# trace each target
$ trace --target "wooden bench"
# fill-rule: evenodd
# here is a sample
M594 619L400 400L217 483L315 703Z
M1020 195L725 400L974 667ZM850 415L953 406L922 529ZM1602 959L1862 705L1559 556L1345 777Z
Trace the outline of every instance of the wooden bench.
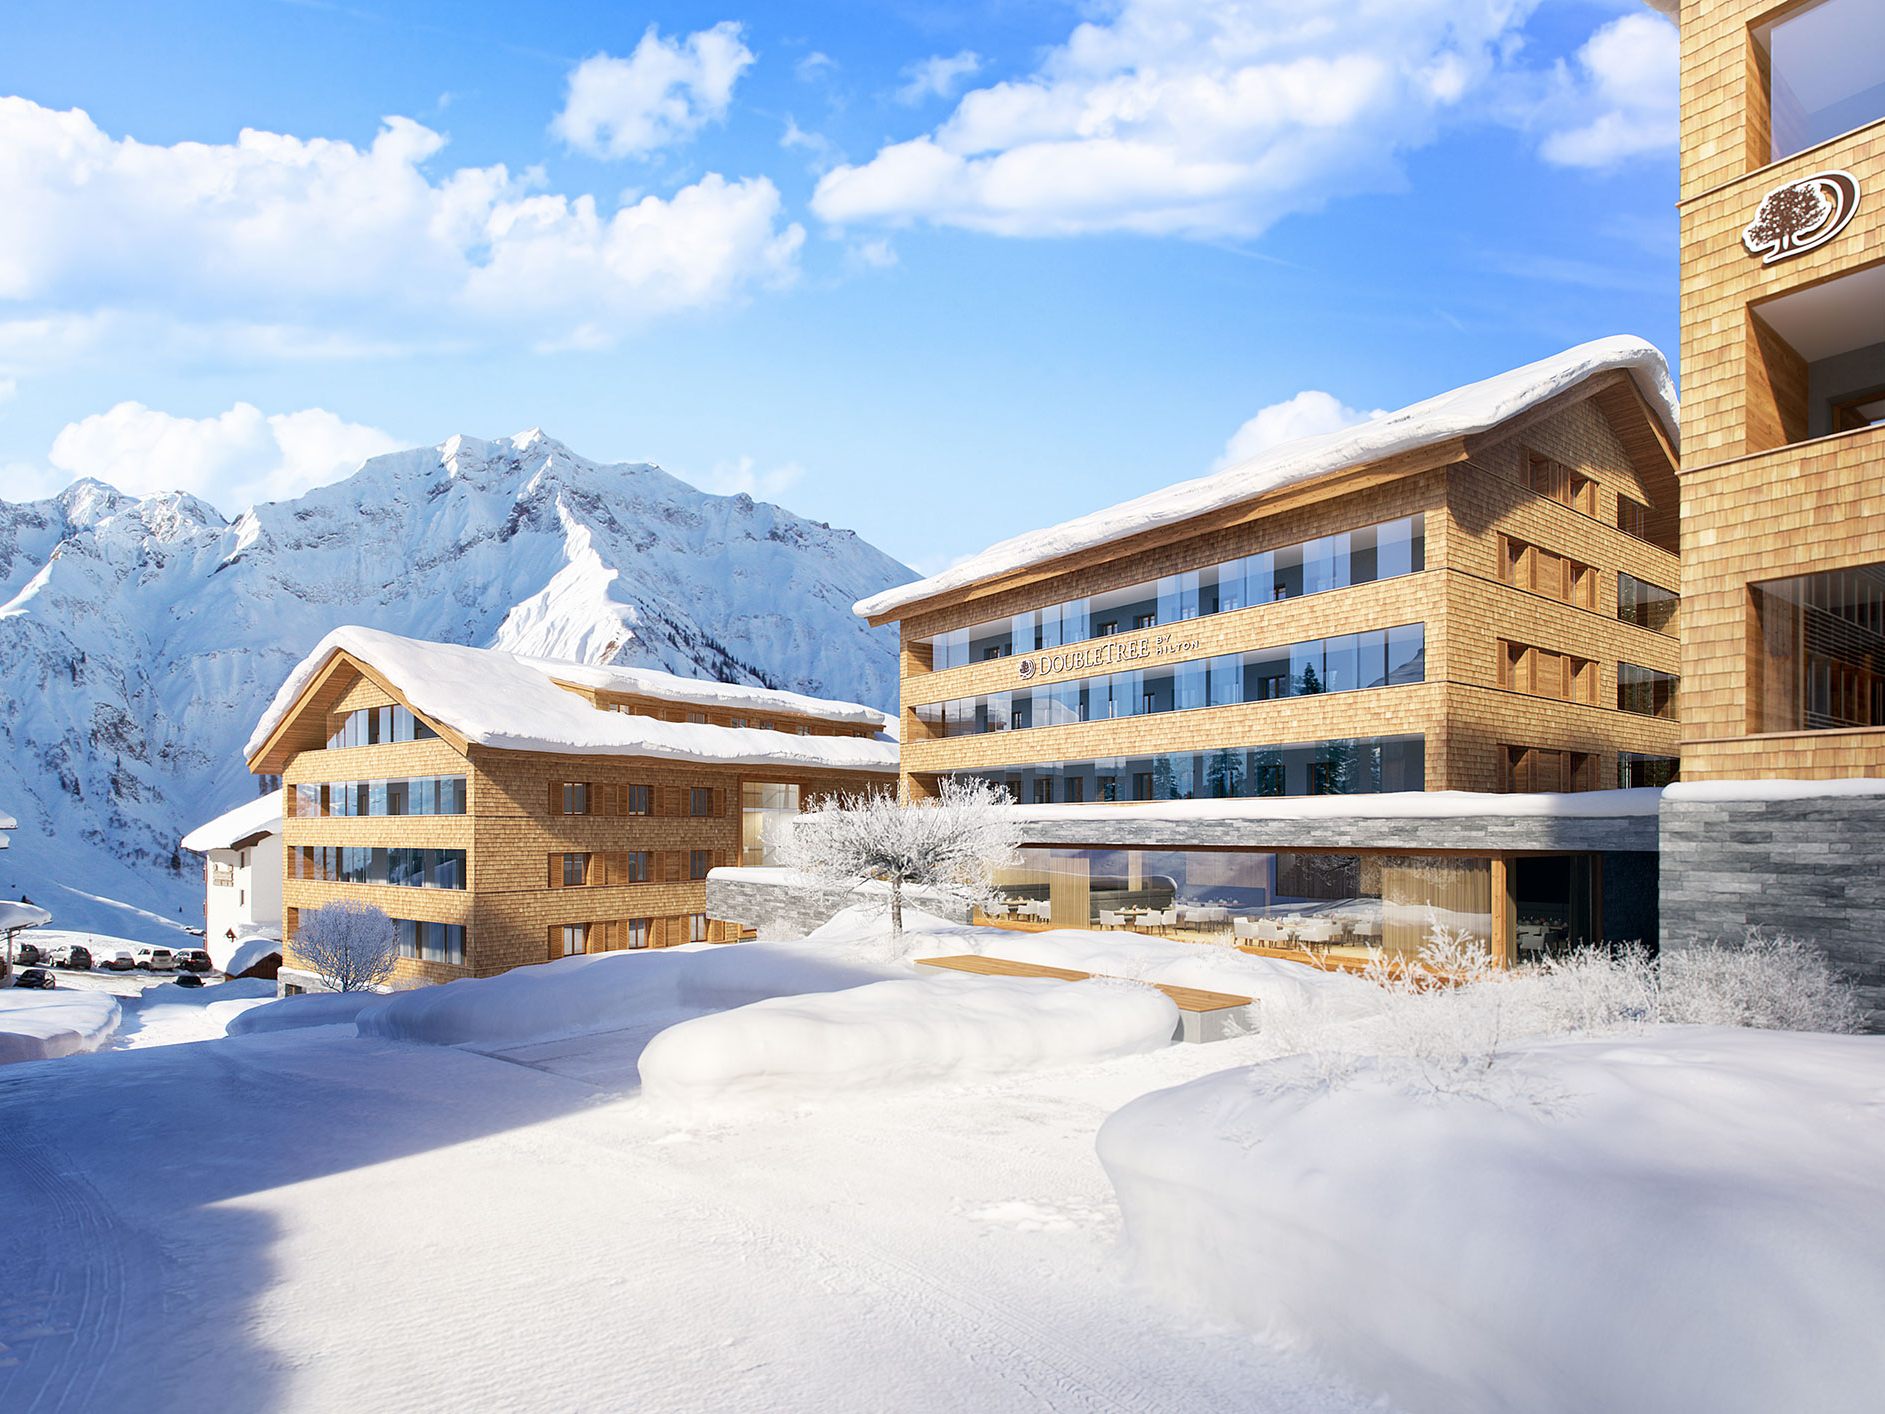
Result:
M1156 983L1142 983L1160 991L1173 1001L1180 1013L1180 1023L1174 1039L1199 1043L1245 1033L1251 1029L1237 1013L1256 1005L1252 997ZM917 960L920 965L980 975L1074 981L1109 975L977 955L959 955Z

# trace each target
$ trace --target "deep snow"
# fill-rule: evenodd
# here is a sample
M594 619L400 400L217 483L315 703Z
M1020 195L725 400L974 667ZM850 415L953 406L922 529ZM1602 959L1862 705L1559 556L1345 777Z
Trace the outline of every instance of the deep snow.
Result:
M1136 1270L1170 1297L1266 1333L1301 1341L1416 1414L1541 1414L1811 1411L1830 1414L1876 1410L1885 1375L1879 1320L1885 1313L1885 1041L1875 1038L1665 1025L1634 1036L1520 1042L1501 1060L1533 1105L1493 1105L1478 1097L1417 1095L1394 1065L1375 1061L1328 1089L1305 1058L1228 1071L1127 1104L1100 1129L1098 1151L1117 1188Z
M119 1025L120 1009L117 999L103 993L56 988L52 990L27 989L10 986L0 989L0 1065L54 1058L97 1049L107 1043Z

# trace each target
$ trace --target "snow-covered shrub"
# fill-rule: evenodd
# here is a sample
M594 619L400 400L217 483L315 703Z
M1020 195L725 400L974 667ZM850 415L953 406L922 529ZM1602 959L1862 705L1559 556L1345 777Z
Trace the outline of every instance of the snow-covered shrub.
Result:
M340 901L303 913L291 948L316 974L328 989L338 992L371 990L384 984L393 973L398 956L395 926L383 909L353 901Z
M1779 1030L1854 1033L1862 1029L1863 1017L1854 987L1837 973L1823 953L1797 939L1750 929L1743 940L1671 949L1662 953L1659 1019L1666 1022L1750 1027Z
M845 794L796 820L787 852L789 865L818 881L849 886L872 880L888 886L882 896L871 890L858 896L865 901L881 897L889 909L892 937L903 934L903 889L916 886L979 904L992 899L994 873L1011 862L1020 837L1008 795L983 780L944 780L935 799L912 802L881 793Z

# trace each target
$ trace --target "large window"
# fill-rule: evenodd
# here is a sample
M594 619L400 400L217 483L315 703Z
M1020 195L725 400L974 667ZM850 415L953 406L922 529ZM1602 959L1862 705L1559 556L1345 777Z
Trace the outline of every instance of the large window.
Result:
M399 953L403 958L462 966L465 960L465 929L463 925L435 922L395 919L394 924Z
M1059 761L955 773L962 777L986 779L1007 790L1015 801L1038 804L1290 796L1417 791L1424 789L1424 737L1413 735L1073 761Z
M1625 712L1673 720L1677 714L1677 696L1679 680L1676 675L1624 662L1618 666L1618 708Z
M1757 31L1756 37L1766 48L1771 161L1778 160L1885 117L1885 9L1875 0L1821 0Z
M997 874L998 917L1079 929L1138 931L1320 954L1416 953L1437 924L1491 945L1492 936L1491 864L1485 857L1388 856L1279 851L1025 847L1016 865Z
M1678 631L1679 596L1675 592L1641 580L1626 572L1620 572L1618 578L1618 619L1673 637Z
M464 815L467 808L466 777L454 776L295 784L293 814L298 818L343 816Z
M396 847L302 846L292 852L289 860L298 878L316 881L460 890L466 888L466 851L462 849L439 849Z
M1752 598L1760 629L1753 722L1756 731L1780 732L1885 726L1885 565L1876 564L1752 585Z
M334 719L330 724L329 749L429 739L437 735L433 729L402 706L388 706L356 710Z
M782 862L787 830L800 812L800 789L796 784L744 781L741 788L742 863L749 866L765 866Z
M1660 787L1668 785L1679 779L1679 761L1677 757L1628 752L1620 752L1618 759L1618 787L1624 789L1640 787Z
M1424 516L1416 515L1157 579L979 624L914 643L937 670L1067 645L1418 572L1424 569Z
M1242 704L1424 681L1424 624L1413 624L1192 661L1162 668L1145 668L917 706L916 715L932 734L952 737Z

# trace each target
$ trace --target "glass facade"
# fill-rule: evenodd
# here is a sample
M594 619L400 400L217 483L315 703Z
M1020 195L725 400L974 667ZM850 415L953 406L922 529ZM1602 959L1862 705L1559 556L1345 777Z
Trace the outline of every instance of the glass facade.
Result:
M932 734L949 737L1181 711L1420 682L1424 681L1424 624L1412 624L1152 668L1138 669L918 706L914 713Z
M800 787L794 784L747 781L742 783L741 821L742 835L742 864L749 866L763 866L783 863L783 850L790 823L801 811Z
M1424 790L1424 736L1411 735L1126 757L1007 766L952 773L960 777L985 779L1007 790L1021 804L1044 804L1377 793Z
M436 738L436 732L404 707L393 706L358 709L335 721L327 745L331 749Z
M466 777L453 776L322 783L298 783L294 788L294 815L298 818L360 816L463 815L467 809Z
M1618 667L1618 708L1626 712L1672 720L1676 718L1679 680L1676 675L1621 661Z
M939 670L1145 629L1418 572L1424 568L1424 516L1415 515L1049 606L915 642L929 648L932 668Z
M1678 631L1679 596L1674 592L1638 579L1626 572L1618 572L1618 620L1675 637Z
M1679 758L1630 752L1619 752L1617 787L1625 789L1637 787L1663 787L1679 779Z
M466 887L466 851L459 849L335 846L301 846L290 853L298 878L317 881L461 890Z
M1751 585L1751 596L1759 627L1758 660L1749 676L1757 689L1751 715L1755 731L1785 732L1885 726L1885 565L1875 564Z
M1192 940L1364 955L1380 950L1399 955L1415 954L1437 924L1469 936L1490 948L1494 934L1491 859L1281 851L1025 847L1017 865L997 875L1001 919L1081 929L1121 929L1168 934Z
M1766 28L1771 159L1776 161L1885 117L1885 9L1875 0L1824 0L1798 9Z
M462 966L464 962L465 930L464 925L400 919L394 919L394 923L400 956L404 958Z

